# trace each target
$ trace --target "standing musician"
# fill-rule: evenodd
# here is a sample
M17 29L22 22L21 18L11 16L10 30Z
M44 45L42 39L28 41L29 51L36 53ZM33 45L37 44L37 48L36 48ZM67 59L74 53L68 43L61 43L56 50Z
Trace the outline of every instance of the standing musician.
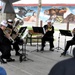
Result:
M8 27L11 32L11 37L13 34L17 35L17 36L14 40L15 42L13 44L13 48L14 48L16 53L15 54L16 56L20 55L19 50L20 49L19 46L19 42L23 42L24 41L20 40L20 37L18 37L18 33L14 31L13 27L13 23L12 19L8 19L7 21L8 25L7 29Z
M54 26L52 26L51 20L48 20L47 23L48 24L44 26L45 33L43 37L42 38L42 46L41 51L44 51L45 43L47 41L49 41L50 45L50 51L55 51L53 50L54 46L53 42L54 40L54 36L53 38L54 30Z
M1 63L5 63L13 61L15 61L15 60L11 58L10 49L11 51L11 42L8 38L11 36L8 34L7 33L7 37L4 33L4 32L7 26L7 22L4 20L3 20L0 25L0 50L2 54L0 58ZM7 60L4 60L5 59Z
M75 27L72 31L73 37L72 39L67 41L64 52L62 53L60 54L64 56L65 56L67 51L70 46L75 44Z

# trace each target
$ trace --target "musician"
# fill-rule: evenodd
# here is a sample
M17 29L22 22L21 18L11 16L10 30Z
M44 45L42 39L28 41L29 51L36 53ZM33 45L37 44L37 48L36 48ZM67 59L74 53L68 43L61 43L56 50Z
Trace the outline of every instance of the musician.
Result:
M11 51L11 42L8 38L10 37L9 33L7 36L4 34L4 30L5 30L7 26L7 23L4 19L1 23L0 28L0 50L2 54L0 58L1 63L5 63L13 61L15 61L15 60L11 58L10 49ZM4 60L5 59L7 60Z
M73 36L73 38L72 39L67 41L63 54L62 52L61 55L65 56L67 51L70 46L75 44L75 27L72 32Z
M15 42L11 45L13 45L13 49L14 48L16 53L15 54L16 56L20 55L19 50L20 49L18 43L19 45L20 38L17 36L14 40ZM13 23L12 19L8 19L7 21L8 25L8 27L11 31L11 37L13 34L18 35L18 33L14 31L13 27Z
M43 37L42 38L42 46L41 51L44 51L45 43L47 41L49 41L50 45L50 51L55 51L53 50L54 46L53 42L54 40L54 36L53 38L54 30L54 26L52 26L51 20L48 20L47 23L48 24L44 26L44 28L45 32Z

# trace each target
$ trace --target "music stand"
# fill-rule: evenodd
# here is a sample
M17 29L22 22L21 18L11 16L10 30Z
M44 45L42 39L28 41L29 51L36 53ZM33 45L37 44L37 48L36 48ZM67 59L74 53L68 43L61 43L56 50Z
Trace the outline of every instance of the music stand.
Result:
M44 31L42 27L38 27L39 33L44 34Z
M32 27L34 32L36 33L40 33L44 34L43 28L41 27Z
M31 59L27 58L26 49L26 44L25 42L22 46L22 55L21 53L19 59L20 62L29 60L34 61ZM23 49L23 47L25 47L25 49ZM23 45L24 45L25 46L23 46Z
M71 31L69 30L59 30L61 34L61 35L68 36L72 36Z
M22 27L20 28L18 33L20 33L20 36L23 35L23 34L27 28L28 27Z
M53 48L58 50L62 49L63 50L60 46L59 48L60 42L60 33L59 31L58 42L58 46L59 47Z
M39 33L44 34L43 29L42 27L32 27L34 32L37 33ZM36 51L38 52L39 51L38 46L38 39L39 39L41 38L37 36L37 47ZM34 49L34 51L35 51L35 50Z
M29 60L34 61L28 58L27 58L26 54L27 56L26 51L28 50L26 50L26 42L24 42L21 44L22 46L22 53L19 58L19 61L22 62L23 60L27 61L25 60ZM21 27L19 31L19 34L20 32L22 36L25 31L27 27ZM23 47L24 47L25 47L24 49ZM23 46L23 45L24 45L25 46Z
M72 36L71 31L69 30L59 30L61 34L61 35L65 36L64 47L65 49L66 41L66 36Z

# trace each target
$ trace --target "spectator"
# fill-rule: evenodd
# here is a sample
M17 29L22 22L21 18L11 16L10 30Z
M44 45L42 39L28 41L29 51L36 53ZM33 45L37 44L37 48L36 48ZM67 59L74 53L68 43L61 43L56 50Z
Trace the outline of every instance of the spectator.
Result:
M50 71L48 75L75 75L75 46L73 50L73 55L74 57L61 61L54 65Z
M0 75L7 75L6 70L2 67L0 67Z

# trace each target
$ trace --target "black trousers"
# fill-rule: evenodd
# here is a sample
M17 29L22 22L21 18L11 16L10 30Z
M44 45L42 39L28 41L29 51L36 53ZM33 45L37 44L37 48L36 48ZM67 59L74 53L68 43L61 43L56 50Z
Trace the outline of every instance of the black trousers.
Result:
M53 42L54 40L53 36L50 37L44 36L42 38L42 48L46 46L45 45L46 41L49 41L50 47L51 48L55 47L54 46Z
M2 54L1 57L2 58L9 59L11 55L10 50L11 52L11 45L2 45L1 47L0 45L0 50Z
M75 44L75 40L71 40L67 41L64 52L66 53L67 51L70 46Z
M20 48L19 49L19 45L16 41L13 45L13 49L14 49L17 54L18 52Z
M14 47L16 54L18 52L20 48L19 47L20 44L23 44L23 40L21 39L19 38L21 37L17 37L15 40L15 43L13 43L13 49Z

